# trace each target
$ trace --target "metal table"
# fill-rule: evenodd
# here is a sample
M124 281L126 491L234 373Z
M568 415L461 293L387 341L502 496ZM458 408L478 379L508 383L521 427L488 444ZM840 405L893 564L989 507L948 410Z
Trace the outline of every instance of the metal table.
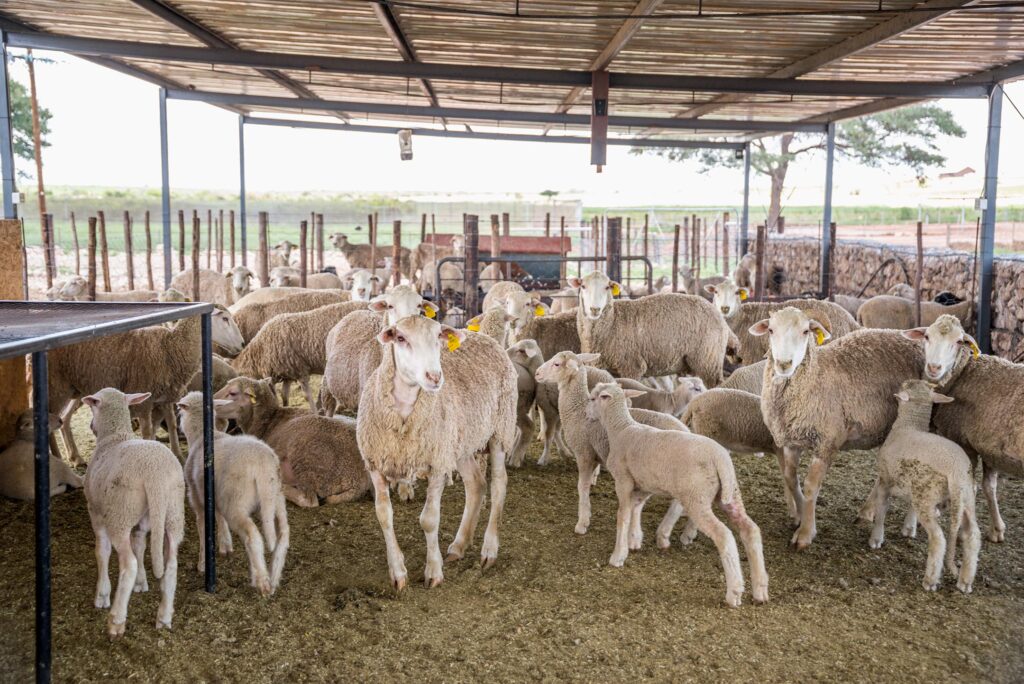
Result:
M205 524L205 583L207 592L215 591L215 568L216 528L214 510L212 366L212 305L208 303L59 302L0 301L0 360L31 354L35 440L36 647L36 681L49 683L51 676L51 615L49 457L47 351L81 342L167 322L201 315L204 432Z

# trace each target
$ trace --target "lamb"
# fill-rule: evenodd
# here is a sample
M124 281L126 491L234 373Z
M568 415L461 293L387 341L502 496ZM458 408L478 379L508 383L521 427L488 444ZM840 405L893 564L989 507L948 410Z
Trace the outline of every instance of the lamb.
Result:
M149 591L144 562L147 532L153 536L150 553L154 577L161 580L162 595L156 622L156 629L171 628L177 573L177 552L184 535L184 480L181 465L167 447L155 441L136 439L131 428L128 405L138 405L150 398L148 394L125 394L113 388L106 388L82 399L92 412L92 429L97 439L95 451L86 472L84 486L90 519L95 533L98 578L94 604L97 609L111 607L106 631L111 638L121 637L125 632L128 603L132 592ZM119 576L112 607L108 570L111 547L118 553Z
M433 304L428 303L409 285L398 285L391 292L374 298L367 310L350 313L330 330L325 341L326 359L321 392L332 399L322 398L322 403L328 415L332 415L335 410L354 411L359 408L359 399L363 383L381 362L381 347L373 341L387 325L393 325L402 318L423 312L431 317L436 316L436 309Z
M250 583L263 597L273 594L279 586L290 538L285 499L281 487L281 466L278 457L268 445L253 437L228 435L220 430L213 433L215 473L215 502L219 549L222 554L232 553L232 532L242 538L249 559ZM205 545L203 398L202 392L190 392L177 403L181 418L180 424L189 446L189 454L184 466L188 501L195 515L199 541L198 572L205 570ZM259 512L263 536L257 529L251 518L254 512ZM264 556L264 547L272 553L269 575Z
M301 287L301 273L299 269L291 267L275 267L270 274L270 287ZM343 285L342 281L336 274L329 272L307 273L305 288L310 289L342 289Z
M278 401L271 381L240 377L232 380L215 395L215 399L226 399L228 403L218 402L217 418L234 419L244 433L267 443L281 459L282 491L288 500L301 507L317 507L322 502L333 504L354 501L364 496L369 489L370 483L356 443L354 420L323 417L297 407L282 407Z
M362 244L356 245L349 242L347 236L342 233L335 233L330 236L330 241L335 248L342 253L351 268L371 269L377 265L370 263L372 250L370 244ZM410 250L405 247L400 247L400 271L405 276L410 278ZM377 258L381 259L392 254L392 244L377 247Z
M351 296L353 300L368 302L378 293L378 289L384 280L379 276L372 273L364 269L350 271L346 274L344 282L347 289L351 292Z
M405 588L407 572L392 524L392 511L388 483L404 478L426 476L428 480L425 505L420 520L428 544L424 578L428 589L443 581L442 561L438 541L441 495L452 470L457 468L465 484L465 507L461 525L448 551L448 560L459 560L472 543L486 480L477 461L477 453L489 451L491 475L491 510L480 555L483 570L495 564L499 548L498 527L503 511L506 489L505 454L514 447L516 435L516 373L504 350L486 336L441 325L425 317L413 315L385 328L376 339L388 348L363 389L357 423L357 439L375 489L377 517L385 537L390 580L396 591Z
M760 396L762 392L763 384L764 368L767 362L763 359L756 363L738 368L719 386L725 388L745 391Z
M309 406L314 407L315 401L309 383L310 375L324 375L326 360L325 342L332 328L349 313L365 309L367 304L361 300L323 306L309 311L279 314L266 323L231 364L237 374L261 378L271 378L275 382L285 382L284 402L287 406L287 398L291 383L297 381L302 388Z
M999 512L997 493L998 474L1002 472L1018 477L1024 475L1024 430L1020 418L1024 413L1024 366L993 356L980 354L976 343L953 315L943 315L926 328L918 328L902 333L910 339L924 342L924 379L938 384L938 390L954 399L953 403L937 405L932 419L938 434L957 443L964 449L975 463L979 455L983 465L983 490L987 500L990 519L988 540L1001 543L1005 537L1005 524Z
M577 310L577 328L583 352L599 353L604 367L615 375L635 379L650 376L686 374L700 377L707 387L717 386L722 380L725 355L730 336L729 328L710 302L694 296L671 293L652 295L638 300L614 301L613 296L621 287L602 273L595 271L582 278L569 278L570 284L579 292L580 304Z
M629 297L635 299L652 294L661 292L663 288L671 284L668 276L662 275L653 281L649 289L646 284L636 285L629 286Z
M480 333L492 338L504 349L507 345L510 332L509 327L510 323L516 320L516 317L509 314L499 307L494 307L467 321L466 328L471 331Z
M726 579L726 604L738 608L744 591L744 582L735 540L732 533L713 513L712 506L716 501L737 528L746 551L750 568L753 598L756 604L768 602L768 576L765 568L760 530L745 511L730 455L724 448L706 437L679 431L661 430L637 423L630 415L626 405L626 396L636 396L636 390L625 390L613 383L601 383L590 394L588 413L598 419L608 435L609 447L607 466L614 478L618 502L616 545L609 562L613 567L622 567L629 551L629 529L638 504L655 493L670 496L680 503L697 529L712 539L718 548Z
M881 548L884 540L884 521L890 498L894 494L908 501L928 532L929 547L923 586L926 591L936 591L941 581L944 555L946 568L956 576L955 552L958 538L962 545L962 559L957 588L964 593L971 593L979 555L980 535L976 521L973 470L967 453L955 443L929 431L933 403L944 405L956 401L948 396L934 392L924 380L909 380L904 382L896 396L899 401L898 417L878 454L878 481L873 492L874 524L869 543L872 549ZM938 521L938 508L946 503L951 514L948 545Z
M27 501L35 501L35 487L34 466L35 460L34 437L34 424L32 411L27 411L18 418L15 439L0 454L0 496ZM61 494L71 488L82 488L83 480L68 464L50 454L49 459L49 471L50 497ZM49 428L52 433L62 425L59 416L51 414L49 418Z
M879 295L867 300L858 311L858 319L864 327L901 330L912 328L917 324L915 302L901 297L886 295ZM966 301L948 306L933 302L921 301L921 326L928 327L944 314L955 316L962 325L967 325L971 318L972 302Z
M181 395L201 363L200 332L200 317L196 316L178 322L172 327L152 326L109 337L85 341L49 352L49 409L51 413L60 413L64 424L61 429L70 462L74 464L82 463L70 429L70 415L77 407L77 401L68 409L69 402L106 387L114 387L126 392L147 391L152 400L138 410L143 438L154 438L153 406L158 408L168 426L175 425L171 406ZM226 310L218 308L211 317L213 342L233 353L238 353L242 347L241 335L231 316ZM169 429L170 448L178 453L177 430ZM51 439L53 451L59 453L55 441Z
M739 340L739 348L736 354L743 366L762 360L767 350L767 341L748 333L750 326L784 307L794 307L807 313L824 326L833 338L838 338L860 328L857 322L841 307L831 302L808 299L795 299L780 303L752 302L744 301L749 294L746 288L737 287L731 279L727 279L716 285L705 286L706 291L712 294L715 307L721 311L729 327Z
M536 424L530 415L534 404L543 416L544 424L543 452L538 460L538 465L543 466L549 462L551 453L551 442L556 440L562 453L568 455L569 451L561 438L558 408L558 385L547 383L537 383L535 379L536 371L545 360L537 342L531 339L524 339L508 347L506 351L516 368L518 392L517 415L517 426L520 431L520 438L508 464L518 468L523 464L526 450L536 435Z
M280 301L303 295L315 295L323 299L329 299L334 296L329 303L351 300L351 293L339 290L315 290L289 287L281 288L266 287L255 290L228 308L234 315L251 306Z
M630 405L634 408L639 408L666 414L679 418L685 411L689 402L707 390L700 378L686 376L680 376L673 390L656 389L637 381L626 378L619 379L618 383L625 389L639 390L645 393L630 400Z
M238 310L235 314L235 320L245 343L249 343L266 323L277 315L288 313L295 313L313 310L320 307L350 301L350 292L298 290L297 289L293 295L273 301L249 305Z
M561 420L563 437L568 448L576 458L578 473L578 517L575 532L582 535L588 531L591 516L590 489L598 473L598 466L606 462L609 446L607 435L595 418L587 415L586 410L590 388L604 382L612 382L612 377L605 371L589 366L599 360L596 354L576 354L572 352L559 352L542 364L535 374L536 380L541 384L556 383L558 390L558 410ZM685 426L672 416L640 409L630 409L630 415L639 422L663 430L686 430ZM668 548L673 527L683 511L676 501L669 509L658 528L656 537L658 548ZM631 548L639 549L642 542L641 513L644 501L637 501L638 507L632 520L631 537ZM684 545L690 543L695 535L695 528L688 524L681 538Z
M208 269L199 269L199 301L209 302L228 307L237 302L252 291L251 282L255 277L254 273L245 266L236 266L226 273L222 274L216 271ZM193 273L192 269L187 269L174 276L171 282L171 288L193 295Z
M896 416L895 407L889 398L905 380L919 377L923 369L923 355L914 343L894 331L859 330L819 348L831 336L821 324L796 308L787 307L756 323L750 329L751 335L769 335L769 351L765 367L761 403L763 416L776 444L784 449L785 463L783 474L788 496L795 497L800 524L791 541L799 549L806 548L816 536L815 511L817 497L825 475L838 451L844 449L870 449L881 444ZM812 459L801 494L796 470L800 453L810 450Z

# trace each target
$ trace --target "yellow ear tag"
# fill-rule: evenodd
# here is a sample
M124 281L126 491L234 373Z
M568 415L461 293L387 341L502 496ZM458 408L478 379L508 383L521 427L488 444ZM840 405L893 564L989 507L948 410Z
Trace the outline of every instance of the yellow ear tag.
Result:
M819 329L815 329L816 338L816 342L818 346L823 345L825 340L825 336L823 331Z
M980 349L975 342L968 342L972 354L974 358L978 358L980 355Z
M459 339L457 335L452 332L448 332L448 350L454 352L459 348L461 344Z
M479 318L475 318L470 320L467 324L467 330L474 332L480 332Z
M739 297L740 301L745 301L749 298L745 290L740 290L738 294L739 294Z
M618 284L614 283L613 283L611 287L611 291L613 296L617 296L616 297L620 295L620 288Z
M426 318L432 319L436 318L436 310L430 305L424 305L424 314Z
M543 306L537 305L534 310L534 312L535 316L540 317L544 316L545 314L545 310Z
M249 391L245 393L249 396L250 404L254 404L256 403L256 399L255 394L251 391Z

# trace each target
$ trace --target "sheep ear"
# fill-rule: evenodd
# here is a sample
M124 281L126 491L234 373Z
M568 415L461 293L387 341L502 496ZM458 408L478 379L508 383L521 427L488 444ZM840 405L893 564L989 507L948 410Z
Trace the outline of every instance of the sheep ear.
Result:
M370 281L378 283L382 282L382 280L379 276L375 275L374 275L370 277Z
M389 344L394 342L396 337L396 331L394 325L385 329L377 336L377 340L382 344Z
M600 357L600 353L580 353L575 356L582 365L592 365L596 364Z
M514 321L517 320L517 316L511 314L505 313L504 315L504 319L506 323L509 323Z
M923 340L927 329L923 327L917 328L902 331L901 335L908 340L919 341Z
M82 402L91 407L94 406L98 406L100 403L100 398L94 395L89 395L91 396L86 396L82 398Z
M466 329L473 332L480 332L480 319L482 318L482 314L472 318L466 322Z
M740 300L745 301L749 298L750 292L748 288L742 287L743 288L738 288L737 292Z
M567 278L567 284L575 290L579 290L582 285L582 279L578 277L571 277Z
M617 297L621 295L622 291L622 287L619 283L614 281L610 281L609 286L611 293L613 297Z
M622 388L624 396L628 398L633 398L645 395L648 392L645 390L639 390L628 388L623 387L620 385Z
M931 399L933 403L940 404L945 404L952 403L955 399L949 396L934 392L931 392Z
M386 295L381 295L376 297L369 303L368 308L374 312L381 313L387 310L389 305L386 299Z
M769 327L769 319L763 319L750 327L748 331L751 335L760 336L767 334Z
M902 402L906 402L910 400L909 396L906 391L901 391L893 395Z
M128 406L141 404L150 398L151 393L141 393L125 394Z
M229 400L225 399L214 399L213 404L214 404L214 408L231 405L233 402Z
M968 347L971 351L973 358L977 358L981 355L980 349L977 343L973 337L965 333L964 332L963 338L966 343Z
M713 295L717 293L717 289L715 285L711 284L708 284L704 286L705 293L706 292Z
M550 314L550 308L545 304L543 302L537 301L534 307L534 311L533 312L536 317L542 317Z
M816 344L820 346L832 337L829 331L818 321L811 319L809 322L810 329L815 333L816 339Z
M435 319L439 310L437 306L429 302L423 302L421 306L424 316L431 319Z

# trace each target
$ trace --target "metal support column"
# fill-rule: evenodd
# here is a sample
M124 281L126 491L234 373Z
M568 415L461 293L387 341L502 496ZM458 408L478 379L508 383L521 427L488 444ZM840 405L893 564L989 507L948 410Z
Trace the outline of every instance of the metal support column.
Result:
M822 225L820 274L821 292L825 293L829 292L831 274L829 268L831 261L831 234L833 175L835 140L835 122L828 123L826 138L826 153L825 190Z
M17 205L14 201L14 194L16 190L13 145L13 128L10 107L10 98L8 77L7 46L6 33L4 33L0 50L0 178L2 178L3 208L3 218L17 218Z
M239 173L240 203L240 233L241 262L243 266L247 266L247 241L246 218L246 197L245 174L244 115L239 115L238 120Z
M172 248L170 194L169 183L168 140L167 93L166 88L161 88L159 92L159 115L162 197L161 195L162 218L163 252L164 287L169 288L172 277Z
M49 429L47 363L47 352L34 352L31 357L33 390L35 503L36 598L36 682L47 682L51 681L51 599L50 516Z
M213 443L214 421L212 377L212 323L211 314L202 314L201 324L203 404L204 483L204 502L205 530L201 531L205 538L204 558L205 582L205 591L213 593L216 587L216 532L214 474L214 454Z
M741 258L748 252L749 242L748 232L749 222L749 194L751 162L751 145L748 141L743 149L744 161L743 165L744 171L743 200L740 228L740 234L739 257Z
M991 301L994 275L993 260L995 233L998 168L1001 127L1001 115L1003 99L1003 91L1001 86L995 85L989 95L989 108L985 163L984 198L985 203L982 217L980 241L980 253L981 265L977 307L977 342L984 353L991 353Z

